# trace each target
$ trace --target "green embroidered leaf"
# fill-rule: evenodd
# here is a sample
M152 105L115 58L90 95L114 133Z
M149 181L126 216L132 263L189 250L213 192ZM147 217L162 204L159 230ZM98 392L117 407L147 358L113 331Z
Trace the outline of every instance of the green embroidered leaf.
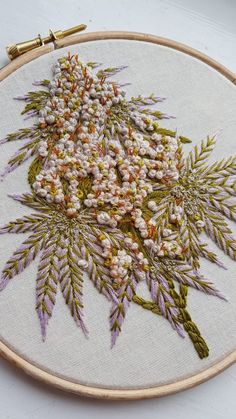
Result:
M192 221L184 214L182 218L179 232L180 236L180 240L181 240L184 247L184 257L185 255L187 261L193 268L197 269L200 267L199 258L200 254L199 239L199 234L196 227Z
M56 255L57 245L57 239L51 238L46 242L42 252L38 268L36 288L36 308L40 322L43 341L46 337L46 328L49 320L52 315L52 313L56 300L57 286L59 279L59 268L58 259Z
M4 226L0 228L0 234L11 233L25 233L31 231L37 231L41 229L42 227L46 227L47 217L41 214L30 214L32 215L22 217L8 223Z
M207 137L206 141L202 140L200 147L196 146L194 147L193 151L190 152L189 155L186 160L186 168L188 172L192 170L198 170L199 173L199 170L205 163L212 151L216 141L215 138Z
M178 306L176 304L174 296L174 285L172 279L168 277L163 276L161 272L158 268L153 266L152 271L147 274L147 284L149 288L153 302L157 304L163 317L165 317L170 323L174 330L182 337L184 336L182 327L178 320L179 310Z
M139 95L136 97L131 97L131 98L130 102L139 106L148 106L153 105L159 102L162 102L163 100L163 98L157 97L153 94L150 95L146 97L141 96L143 95Z
M117 300L113 301L110 314L110 318L111 340L111 346L113 347L119 334L126 315L126 313L135 293L136 287L137 287L137 283L136 279L134 275L130 275L123 279L122 283L119 284L116 289L116 296Z
M35 154L38 148L39 140L33 140L29 142L28 142L17 151L10 159L2 175L2 177L6 176L9 173L13 171L23 163Z
M222 197L214 196L215 197L211 197L209 205L210 207L214 207L213 210L217 209L220 213L224 215L229 219L235 221L236 221L236 204L230 202L227 196L226 197Z
M7 262L2 272L0 283L0 291L4 289L10 280L15 276L23 271L35 258L43 248L47 236L46 231L42 230L34 233L27 239L23 242L21 246L14 252L12 256Z
M199 248L200 256L201 256L210 261L213 263L215 263L222 268L227 269L224 264L220 261L217 255L213 252L209 250L208 251L208 247L206 243L199 243Z
M156 128L155 131L158 134L165 136L169 136L175 138L176 136L176 132L174 131L162 128Z
M0 144L6 142L11 142L13 141L25 139L32 138L33 132L34 134L33 127L29 127L31 128L23 128L13 133L8 134L5 139L0 142Z
M178 261L174 266L173 272L172 274L173 278L179 282L181 284L189 286L195 288L200 291L204 292L207 294L216 296L222 299L226 299L225 298L214 286L212 282L205 278L190 266L183 262ZM168 276L168 271L167 274Z
M229 158L225 158L219 161L215 162L211 165L207 167L203 174L205 178L212 179L216 179L220 176L227 177L236 173L236 156L230 156Z
M192 141L192 140L188 138L183 136L180 136L178 137L181 143L184 144L191 143Z
M116 296L111 284L111 280L109 271L104 265L104 261L99 254L96 254L92 249L86 241L86 245L84 244L81 246L80 251L83 259L88 262L88 267L87 269L89 277L92 282L97 290L104 295L109 300L116 300Z
M83 316L82 311L83 307L82 300L83 273L78 265L78 258L79 250L76 244L72 242L70 238L61 237L60 241L58 244L56 252L58 258L59 270L59 277L61 288L65 301L69 308L72 316L77 324L81 328L85 335L88 333L83 321Z
M31 187L35 181L37 175L39 174L43 167L43 162L42 158L38 157L36 157L31 164L28 171L28 181Z
M86 63L87 66L93 69L94 69L100 66L101 64L96 62L90 61Z
M23 115L31 111L38 111L41 109L43 109L46 104L47 101L50 97L50 92L41 90L41 91L30 92L25 96L24 100L27 102L28 102L24 109L21 113Z
M96 75L99 79L104 78L111 77L117 74L121 71L126 68L126 66L122 66L120 67L112 67L99 70Z
M49 203L44 200L44 199L39 197L34 194L28 193L26 193L21 195L13 194L8 195L13 198L15 200L26 206L42 212L46 214L46 215L52 212L52 211L56 211L58 214L58 207L54 204Z
M223 250L231 259L236 260L236 241L232 235L232 232L228 226L226 221L224 219L219 213L211 211L208 208L208 212L204 212L204 216L205 226L204 228L207 235L217 244L219 248Z

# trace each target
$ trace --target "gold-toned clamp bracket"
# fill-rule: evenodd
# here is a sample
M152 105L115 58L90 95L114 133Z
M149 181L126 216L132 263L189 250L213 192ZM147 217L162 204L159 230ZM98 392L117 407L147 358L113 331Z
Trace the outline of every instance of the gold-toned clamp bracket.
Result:
M8 57L12 60L25 53L31 50L54 41L58 39L64 38L70 36L86 29L87 26L83 24L76 26L63 31L61 30L55 31L55 32L50 29L49 31L49 35L46 37L42 38L40 34L35 38L31 40L7 46L6 49Z

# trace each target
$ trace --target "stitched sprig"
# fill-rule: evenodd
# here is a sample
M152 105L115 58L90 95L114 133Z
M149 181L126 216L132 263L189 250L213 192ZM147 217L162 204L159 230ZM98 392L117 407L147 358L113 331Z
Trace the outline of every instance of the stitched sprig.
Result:
M17 99L25 101L26 105L22 113L37 119L33 126L8 135L1 143L25 141L9 161L4 171L2 178L29 159L33 158L28 170L28 181L32 192L11 196L15 200L33 209L34 213L9 222L0 229L0 234L15 233L29 233L28 237L9 259L2 271L0 290L4 289L13 278L24 271L35 259L39 257L36 281L36 310L39 318L43 340L56 302L56 294L60 288L66 304L76 324L87 337L88 331L83 314L83 285L86 273L98 292L105 296L110 305L110 315L111 347L115 344L125 322L130 305L136 304L143 309L165 318L180 337L189 336L200 358L208 357L209 349L187 308L187 296L190 288L222 299L226 299L210 280L204 277L200 272L201 257L225 269L218 255L213 252L204 240L204 234L208 235L224 253L236 260L236 242L226 220L236 221L236 157L231 156L216 162L207 163L217 140L209 136L197 146L185 158L184 144L192 141L161 125L159 121L170 117L153 107L164 99L155 95L126 98L125 85L111 79L127 67L106 68L94 71L100 64L92 62L85 64L78 57L69 55L59 59L55 65L53 79L40 81L33 84L45 90L37 90ZM139 282L145 282L150 294L150 299L142 298L137 291Z

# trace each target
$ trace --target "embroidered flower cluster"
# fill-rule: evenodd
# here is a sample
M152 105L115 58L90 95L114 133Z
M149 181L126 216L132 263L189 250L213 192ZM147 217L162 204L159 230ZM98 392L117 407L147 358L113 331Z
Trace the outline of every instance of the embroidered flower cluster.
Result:
M158 134L154 131L158 126L154 118L140 113L135 105L130 105L129 119L134 123L136 129L127 126L125 121L116 124L116 132L112 133L112 139L108 141L104 133L104 128L109 120L117 115L119 108L125 107L126 103L125 92L111 82L106 82L103 78L99 78L75 56L70 59L60 58L54 69L54 79L48 86L50 97L46 102L44 108L39 111L39 125L42 130L47 132L39 143L38 154L43 158L47 157L47 165L42 168L32 186L37 195L44 198L50 203L54 202L63 204L69 217L76 216L81 207L81 200L87 208L97 208L97 222L114 228L125 214L131 214L142 237L148 237L149 225L142 216L142 211L135 208L141 208L143 200L153 189L153 180L167 184L178 178L179 173L177 168L178 160L176 153L178 147L176 137ZM92 184L90 193L84 199L79 180L88 178L92 176ZM63 188L63 182L67 182L68 186L64 192ZM101 210L106 205L106 211ZM151 227L155 223L151 221ZM52 132L52 136L47 135Z
M11 197L17 201L35 210L33 214L11 221L1 228L0 233L30 233L30 235L14 253L3 268L0 283L0 290L4 289L10 280L25 269L40 254L36 285L37 304L36 308L40 322L43 339L55 304L57 291L60 287L66 303L77 325L87 335L87 330L83 318L83 284L85 271L98 291L108 299L111 305L110 320L112 346L119 335L130 304L134 303L147 310L166 319L181 337L188 334L200 358L208 357L209 349L200 332L187 310L188 287L225 299L209 280L200 273L200 259L204 258L224 269L218 255L210 250L204 240L204 234L209 236L226 255L236 260L236 242L225 218L236 221L236 157L232 156L210 165L207 160L213 150L216 139L209 137L184 157L183 144L191 141L160 125L160 121L169 117L151 107L164 99L152 95L127 98L123 85L110 79L126 67L96 70L96 63L83 63L78 57L69 55L59 59L55 65L53 80L43 80L35 84L43 87L18 99L27 102L23 113L36 118L33 126L8 135L2 143L26 140L9 161L2 178L30 158L34 157L29 167L28 180L32 191ZM145 281L150 292L150 301L138 295L138 283Z

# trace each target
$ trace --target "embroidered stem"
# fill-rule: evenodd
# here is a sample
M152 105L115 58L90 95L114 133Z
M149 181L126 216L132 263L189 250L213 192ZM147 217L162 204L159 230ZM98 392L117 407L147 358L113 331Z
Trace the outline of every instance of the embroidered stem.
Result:
M184 328L192 342L195 349L198 354L199 358L202 359L209 356L209 349L204 339L201 335L201 333L196 325L192 320L190 315L186 309L186 304L187 300L186 300L188 289L188 287L184 285L179 286L181 289L180 296L174 300L178 303L180 315L179 313L179 319L180 323L182 323ZM132 299L134 303L142 307L143 309L151 311L153 313L161 316L162 314L157 304L151 301L148 301L137 295L134 295Z
M187 302L188 286L180 284L180 294L178 298L176 298L179 308L180 313L179 315L179 319L192 342L201 360L202 359L209 356L209 349L205 341L201 335L201 333L196 325L192 320L191 317L186 308Z
M135 294L132 299L132 301L143 308L152 312L155 314L156 314L161 316L162 314L157 304L151 301L148 301L141 297L136 294Z

